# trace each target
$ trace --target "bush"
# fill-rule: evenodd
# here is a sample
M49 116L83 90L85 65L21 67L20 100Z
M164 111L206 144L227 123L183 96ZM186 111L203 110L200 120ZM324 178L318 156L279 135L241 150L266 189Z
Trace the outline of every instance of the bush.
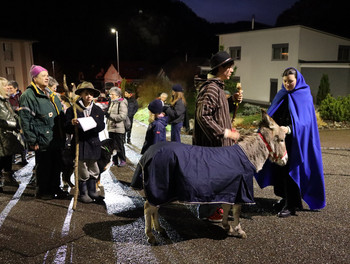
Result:
M319 88L316 99L316 105L320 105L322 101L326 98L329 93L330 95L330 88L329 79L327 74L323 74L321 79Z
M346 96L347 97L342 96L335 98L328 94L325 99L321 102L319 109L320 114L322 119L327 120L338 121L336 122L345 121L350 121L350 95Z
M261 107L247 103L245 103L242 109L241 114L244 116L248 116L255 115L261 113Z

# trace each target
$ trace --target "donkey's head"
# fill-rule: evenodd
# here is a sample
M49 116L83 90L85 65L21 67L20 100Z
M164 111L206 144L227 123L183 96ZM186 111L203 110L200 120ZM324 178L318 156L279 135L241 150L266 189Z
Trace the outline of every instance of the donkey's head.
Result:
M262 120L259 126L259 134L261 138L264 142L266 146L270 153L269 156L270 161L276 163L281 166L287 165L288 157L285 142L285 138L286 134L284 132L280 127L266 112L267 111L262 110Z

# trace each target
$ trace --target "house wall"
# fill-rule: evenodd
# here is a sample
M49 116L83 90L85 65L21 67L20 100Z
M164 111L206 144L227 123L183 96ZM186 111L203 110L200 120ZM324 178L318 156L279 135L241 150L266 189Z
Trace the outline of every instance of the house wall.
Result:
M19 85L20 90L24 91L24 89L28 86L31 81L29 74L30 67L33 63L32 41L22 40L0 39L0 76L9 79L6 72L6 67L13 67L15 71L15 79ZM4 49L3 47L4 43L12 43L13 56L13 60L11 61L4 59Z
M228 53L230 47L241 46L241 60L235 60L235 66L237 66L236 76L240 77L244 94L244 100L248 102L254 102L264 104L269 104L270 100L270 79L278 79L278 91L282 87L282 72L289 67L296 67L300 72L301 66L298 60L314 61L327 60L336 61L338 54L338 45L350 45L350 41L346 39L338 37L300 26L292 26L290 27L284 27L236 33L219 35L219 45L225 49ZM272 60L272 44L289 43L289 51L288 60ZM311 78L313 80L318 78L314 73ZM304 76L308 83L308 76ZM344 85L345 81L338 85ZM307 70L306 75L311 72ZM317 89L319 84L319 78ZM344 87L339 89L345 89Z
M331 95L336 96L346 96L350 94L350 67L336 68L329 66L325 65L325 67L314 67L310 66L301 68L301 72L306 79L305 79L310 87L314 100L316 103L316 98L318 91L321 79L323 74L327 74L329 79L330 87L330 91Z

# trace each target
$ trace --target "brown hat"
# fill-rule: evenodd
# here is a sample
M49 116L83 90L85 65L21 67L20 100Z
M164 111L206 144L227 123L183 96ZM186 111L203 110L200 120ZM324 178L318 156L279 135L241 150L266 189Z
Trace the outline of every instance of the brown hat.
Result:
M80 96L81 94L84 90L88 90L92 92L94 97L98 97L100 95L100 91L94 88L93 84L91 82L87 82L86 81L82 82L82 83L78 85L77 90L76 89L75 94Z

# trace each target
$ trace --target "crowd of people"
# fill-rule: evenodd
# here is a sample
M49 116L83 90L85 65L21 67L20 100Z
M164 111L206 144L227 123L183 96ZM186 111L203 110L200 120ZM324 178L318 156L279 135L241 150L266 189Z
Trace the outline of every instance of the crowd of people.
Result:
M62 150L67 147L67 141L71 142L70 147L73 154L78 152L79 200L87 204L100 198L95 185L100 173L97 163L101 154L99 133L107 128L109 138L113 140L116 152L112 159L114 166L122 167L126 165L125 143L131 144L131 134L134 115L138 109L135 91L127 88L124 92L117 86L109 87L108 92L109 101L107 109L102 109L94 103L95 98L99 97L100 91L94 88L92 83L84 81L76 88L74 105L67 105L56 91L58 82L50 76L45 68L34 64L30 70L32 81L22 94L17 83L0 77L0 129L1 134L0 157L1 172L0 191L7 185L15 186L19 184L13 176L12 165L14 154L21 154L23 166L27 163L26 156L28 151L35 152L36 199L64 199L70 194L60 188L60 176L62 169ZM321 209L326 205L321 150L313 102L309 87L300 72L293 68L288 68L283 73L282 87L267 111L286 132L286 143L290 160L284 168L268 163L256 177L257 181L262 188L273 184L275 192L282 199L275 205L279 217L287 217L302 209L302 199L312 209ZM211 75L200 87L197 95L193 136L193 145L212 147L232 146L240 139L240 133L233 128L230 112L243 98L242 90L232 95L225 88L224 81L230 79L233 72L234 60L225 52L217 52L211 59ZM141 154L145 153L150 146L162 141L166 141L166 125L171 124L171 141L181 142L181 132L186 116L186 101L183 87L179 84L173 84L170 102L167 103L168 94L162 93L148 104L149 122ZM198 211L199 217L216 223L222 220L222 210L219 204L199 205ZM131 185L135 188L142 188L142 170L137 166Z

